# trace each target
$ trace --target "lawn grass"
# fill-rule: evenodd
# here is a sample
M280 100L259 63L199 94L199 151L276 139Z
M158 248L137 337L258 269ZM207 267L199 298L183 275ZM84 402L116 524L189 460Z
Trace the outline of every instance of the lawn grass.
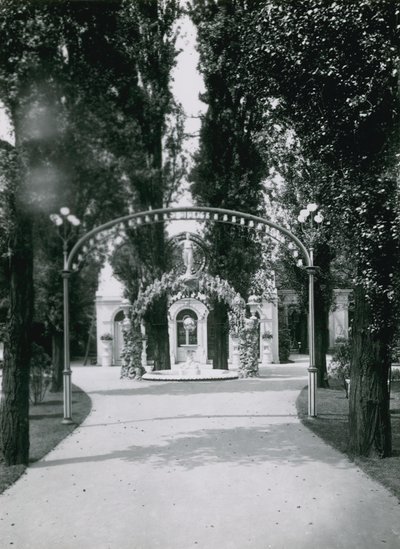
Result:
M72 425L64 425L61 423L63 416L63 392L53 393L48 392L42 402L36 405L30 405L30 463L34 462L40 459L50 451L75 429L87 416L91 409L91 400L86 394L77 387L73 386L72 400L73 408L73 418L75 423ZM4 463L0 461L0 493L2 493L22 475L26 468L24 465L18 465L6 467Z
M381 483L400 499L400 381L393 381L391 391L391 409L393 453L392 457L383 459L375 458L354 458L348 452L348 438L349 434L348 417L348 410L349 402L346 398L344 389L332 381L330 389L317 389L318 417L310 420L307 416L307 386L302 390L296 402L298 414L303 424L329 444L352 459L362 470L375 480Z

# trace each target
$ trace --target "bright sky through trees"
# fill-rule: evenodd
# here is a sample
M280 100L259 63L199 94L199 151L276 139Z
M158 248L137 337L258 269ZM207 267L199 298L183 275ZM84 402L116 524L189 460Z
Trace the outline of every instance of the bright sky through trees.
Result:
M8 142L14 146L14 136L11 124L7 115L5 111L3 103L0 100L0 139Z
M177 41L177 48L180 53L177 58L177 64L173 72L172 90L175 97L182 105L187 117L185 124L185 131L187 138L184 147L189 156L198 148L198 135L200 128L200 114L204 112L206 108L205 104L200 101L199 96L204 90L204 83L202 77L197 69L199 58L196 48L196 39L197 33L194 25L188 16L184 16L178 21L179 31L179 35ZM175 234L184 231L190 231L197 232L198 224L194 221L172 223L167 231L171 234ZM193 204L191 196L185 183L183 193L175 205L186 206Z
M198 133L200 126L199 114L205 110L205 105L199 100L199 93L204 91L204 85L203 80L197 68L199 57L195 47L196 43L196 31L195 27L188 16L183 16L178 23L180 29L177 44L177 48L180 53L177 58L177 65L173 72L173 78L172 89L176 99L182 104L188 118L186 122L186 133L192 135ZM189 139L186 147L192 152L197 146L197 138Z

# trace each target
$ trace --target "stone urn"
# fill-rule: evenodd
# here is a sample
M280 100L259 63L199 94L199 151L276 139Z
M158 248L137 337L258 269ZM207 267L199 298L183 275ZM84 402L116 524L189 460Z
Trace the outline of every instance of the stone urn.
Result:
M102 352L101 363L103 367L108 367L112 366L112 347L113 339L111 335L109 334L105 334L99 339L101 339L102 347Z

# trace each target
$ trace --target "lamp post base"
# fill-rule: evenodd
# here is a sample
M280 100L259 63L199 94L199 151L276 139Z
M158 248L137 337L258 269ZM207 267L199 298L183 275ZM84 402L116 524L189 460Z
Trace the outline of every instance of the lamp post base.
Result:
M309 366L308 371L308 417L317 417L316 404L316 395L317 373L317 368Z
M69 369L63 371L63 392L64 402L63 417L62 424L73 424L72 415L72 395L71 370Z

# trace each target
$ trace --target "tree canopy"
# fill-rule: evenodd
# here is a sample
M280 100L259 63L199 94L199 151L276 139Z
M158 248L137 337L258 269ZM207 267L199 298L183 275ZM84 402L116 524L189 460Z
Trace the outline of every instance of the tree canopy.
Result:
M13 125L16 141L15 154L18 170L17 184L9 194L8 222L13 221L8 247L12 258L9 275L11 282L8 329L12 331L5 358L5 375L3 379L2 421L3 449L7 462L28 461L28 404L27 396L32 309L29 305L32 301L33 266L31 250L35 250L35 280L40 286L37 299L50 304L43 319L58 334L61 305L61 279L56 276L61 266L58 237L47 216L67 205L81 220L81 231L87 231L95 225L140 207L160 207L172 197L184 168L180 154L180 136L182 132L182 115L169 90L169 75L176 56L173 25L179 11L177 2L154 0L133 5L129 2L111 2L102 4L85 2L45 3L30 2L23 5L7 0L0 6L0 27L3 38L0 50L0 98L6 107ZM131 245L137 247L140 261L152 263L158 272L162 269L164 232L162 226L147 231L148 245L132 240ZM15 381L20 371L24 374L21 385ZM19 432L18 422L25 427L23 437ZM25 297L25 309L19 294ZM18 414L10 420L12 410ZM79 236L76 231L70 243ZM25 261L23 269L19 257Z
M246 37L248 52L247 83L264 107L264 116L282 119L282 124L293 128L301 143L302 153L318 175L315 180L314 199L322 205L334 231L334 236L350 253L356 265L355 287L356 309L353 327L352 387L350 402L351 415L352 447L355 453L389 455L391 446L390 435L389 399L386 386L390 358L389 351L396 319L394 308L399 268L397 157L399 110L398 77L399 45L398 25L399 7L392 1L348 3L315 1L311 2L268 2L258 12ZM300 171L298 180L300 185L304 174Z

